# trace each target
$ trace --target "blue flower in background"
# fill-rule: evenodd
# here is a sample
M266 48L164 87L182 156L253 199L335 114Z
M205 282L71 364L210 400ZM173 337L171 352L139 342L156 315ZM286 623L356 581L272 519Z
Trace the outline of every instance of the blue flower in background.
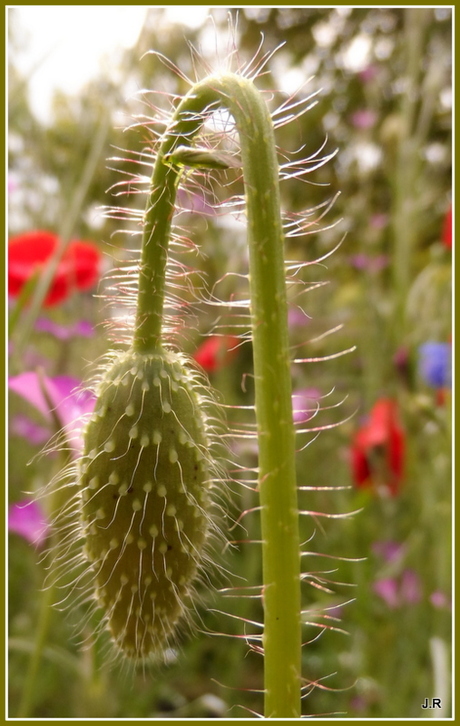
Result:
M451 345L447 343L428 342L419 347L419 372L424 381L429 385L435 388L440 388L451 385Z

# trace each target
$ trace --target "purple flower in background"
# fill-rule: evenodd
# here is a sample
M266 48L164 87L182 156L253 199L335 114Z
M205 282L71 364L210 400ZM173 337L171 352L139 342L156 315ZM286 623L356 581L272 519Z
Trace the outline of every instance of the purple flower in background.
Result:
M365 253L358 253L358 254L350 256L350 261L353 267L360 270L367 270L370 272L378 272L383 269L388 265L388 257L385 255L380 255L372 256Z
M356 111L351 115L350 120L352 125L356 128L362 130L368 129L373 127L378 119L377 114L373 111L369 109L361 109Z
M67 376L58 376L53 378L33 372L25 372L9 379L9 388L27 401L42 414L48 422L52 423L54 414L61 427L65 429L66 436L76 452L80 452L82 444L81 439L82 429L86 415L92 412L95 404L95 397L93 393L81 388L81 382L77 379Z
M401 558L404 553L405 549L404 545L400 543L391 540L389 541L378 541L372 544L372 548L373 552L387 562L392 562L396 561Z
M292 395L293 415L293 422L300 424L305 423L313 417L318 409L318 401L321 396L320 392L316 389L312 388L297 389Z
M402 574L400 585L400 596L402 601L409 604L414 604L419 603L422 597L420 580L416 572L411 569L405 569Z
M94 333L93 326L87 321L77 321L75 324L68 326L61 325L47 318L40 318L35 322L35 327L38 331L49 333L60 340L69 340L76 336L85 337L91 337Z
M435 388L442 388L451 385L451 346L449 343L427 342L419 347L419 372L424 381L429 385Z
M290 307L288 311L288 326L291 328L302 327L309 323L311 319L301 308L296 306L294 307Z
M40 426L26 416L22 415L16 415L12 420L9 429L11 433L27 440L32 444L37 445L44 444L50 437L50 430L48 427Z
M376 581L373 585L373 589L376 594L385 601L389 608L393 609L399 607L398 582L393 578L384 578Z
M389 215L384 213L376 213L371 216L370 221L370 226L376 229L382 229L388 225L389 221Z
M373 590L387 605L390 609L394 609L406 604L413 605L419 603L422 597L420 578L414 570L407 568L401 574L399 578L384 578L376 580L373 586Z
M22 537L32 544L37 547L41 547L47 538L49 530L49 525L43 512L37 501L26 499L10 505L8 515L8 529Z
M434 591L430 596L430 601L433 606L439 609L450 609L451 605L451 602L444 592L440 591Z
M375 65L369 65L364 69L359 72L359 78L365 83L371 82L375 80L379 73L379 68Z

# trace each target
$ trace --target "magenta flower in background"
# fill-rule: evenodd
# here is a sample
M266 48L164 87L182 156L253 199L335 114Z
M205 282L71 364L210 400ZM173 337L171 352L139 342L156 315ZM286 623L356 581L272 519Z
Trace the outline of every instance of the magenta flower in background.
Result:
M376 229L382 229L388 225L389 221L389 215L384 213L376 213L371 216L370 221L370 226Z
M13 417L9 429L10 433L25 439L34 445L41 445L50 439L51 432L49 428L37 424L25 415L17 414L19 415Z
M385 541L378 541L373 543L372 550L375 554L387 562L392 562L396 561L402 557L405 551L405 547L403 544L390 540Z
M313 417L318 409L318 401L321 396L320 392L316 389L312 388L305 388L294 391L292 396L293 414L293 422L299 424L305 423Z
M9 531L16 533L38 548L44 544L49 532L49 524L38 502L28 499L10 505L8 515L8 527Z
M395 609L404 605L413 605L418 603L422 598L422 590L419 576L414 570L407 568L401 574L399 578L384 578L376 580L373 585L373 590L386 604L391 609Z
M358 73L359 77L363 83L368 83L374 81L377 77L379 73L379 68L375 65L370 65Z
M383 578L376 581L373 585L373 590L387 605L390 609L394 609L399 606L398 583L394 578Z
M56 323L48 318L38 318L35 324L35 327L37 331L48 333L60 340L68 340L77 336L82 337L92 337L94 333L93 327L89 322L84 320L78 321L75 324L66 326Z
M378 119L377 114L373 111L369 109L361 109L356 111L351 115L350 120L352 125L356 128L362 130L368 129L373 127Z
M53 378L33 372L25 372L9 379L9 388L27 401L42 414L51 425L54 415L57 419L61 427L65 429L66 436L76 452L80 452L82 444L81 437L84 421L87 415L93 411L95 403L95 397L93 393L81 388L81 381L70 376L58 376Z
M372 273L378 272L388 266L389 260L388 256L384 255L369 255L365 253L359 253L348 257L352 266L359 270L366 270Z
M421 585L420 580L416 572L411 569L405 569L402 574L400 584L400 596L402 601L408 604L417 604L422 598Z
M289 328L303 327L309 323L311 319L302 309L296 306L294 306L289 308L288 313L288 324Z
M444 592L440 591L434 591L430 596L429 600L433 606L439 609L451 609L451 601Z

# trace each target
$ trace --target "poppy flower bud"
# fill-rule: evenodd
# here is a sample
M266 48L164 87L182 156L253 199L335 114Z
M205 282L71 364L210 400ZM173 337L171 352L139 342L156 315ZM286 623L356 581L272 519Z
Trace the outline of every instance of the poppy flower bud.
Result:
M105 619L118 649L131 658L140 659L163 651L186 609L186 602L201 562L209 530L211 464L206 420L196 382L179 355L160 349L151 354L124 353L117 358L101 382L95 410L85 432L85 450L80 466L80 482L82 502L82 524L86 539L85 554L92 568L96 589L96 600L105 612Z

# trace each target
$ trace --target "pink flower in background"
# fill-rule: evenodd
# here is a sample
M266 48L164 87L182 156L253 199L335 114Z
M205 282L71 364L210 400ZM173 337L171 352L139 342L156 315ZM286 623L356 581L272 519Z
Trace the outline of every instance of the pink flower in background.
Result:
M399 604L398 587L397 581L393 578L384 578L376 581L373 585L373 590L387 605L391 609L397 608Z
M60 340L70 340L77 336L82 337L92 337L94 334L94 328L88 321L82 320L70 325L61 325L48 318L38 318L35 324L35 329L41 332L48 333Z
M305 313L303 311L300 307L296 306L291 306L288 311L288 326L291 328L300 328L306 325L310 322L311 318Z
M55 416L77 454L81 450L82 445L81 436L85 418L93 411L95 403L95 397L93 393L81 388L81 381L70 376L58 376L53 378L33 372L26 372L9 378L9 388L27 401L44 416L47 422L51 424Z
M363 83L368 83L374 81L377 77L379 73L379 68L375 65L370 65L358 73L359 77Z
M444 592L438 590L431 593L430 598L429 597L430 602L435 608L440 609L447 609L445 610L451 609L451 601Z
M318 408L318 401L321 396L320 392L316 389L312 388L304 388L294 391L292 396L293 414L293 422L300 424L305 423L313 417Z
M38 548L44 544L49 532L49 524L38 502L28 499L26 499L10 505L8 515L8 527L9 531L16 533Z
M383 600L390 609L395 609L405 605L414 605L420 602L422 598L422 592L420 579L416 572L411 569L405 569L398 578L382 578L375 581L373 585L373 592Z
M45 443L49 440L52 431L47 427L37 424L25 415L19 414L12 418L9 429L10 433L25 439L34 445L41 445Z
M386 227L389 223L389 215L385 213L376 213L371 216L370 221L370 226L376 229L382 229Z
M361 109L356 111L351 115L350 120L352 125L356 128L362 130L368 129L373 127L376 122L378 117L376 113L369 109Z
M403 602L409 604L416 604L421 601L422 596L420 579L415 571L408 568L403 571L400 582L400 597Z
M388 256L384 255L369 255L365 253L359 253L349 257L350 261L353 267L360 270L367 270L370 272L378 272L388 266L389 262Z
M389 540L384 541L378 541L373 543L372 550L375 554L387 562L394 562L401 558L405 551L405 547L403 544Z

